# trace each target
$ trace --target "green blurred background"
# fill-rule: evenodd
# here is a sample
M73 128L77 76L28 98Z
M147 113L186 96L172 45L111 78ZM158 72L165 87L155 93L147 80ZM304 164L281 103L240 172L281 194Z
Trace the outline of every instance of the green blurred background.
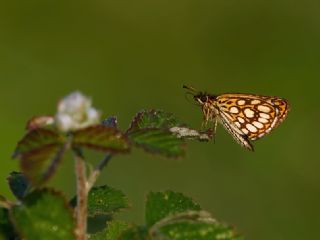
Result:
M1 144L0 193L12 199L5 180L9 172L18 169L18 163L10 158L16 143L23 135L26 121L33 115L51 114L55 112L57 100L72 91L79 90L93 98L95 106L103 111L103 116L114 115L118 116L120 127L125 129L136 112L145 108L158 108L171 112L194 127L200 127L202 118L200 110L186 100L182 84L188 84L211 93L242 92L280 96L289 99L292 109L286 121L269 136L255 143L256 152L252 153L242 149L220 126L216 143L190 142L186 157L181 160L169 160L149 155L137 150L131 154L114 158L98 182L122 189L129 197L132 203L131 212L120 214L121 218L143 223L143 203L147 192L170 189L188 194L217 218L233 225L249 239L273 240L292 239L317 239L319 235L320 218L319 129L320 26L320 2L313 0L298 1L286 0L256 1L186 0L124 1L94 0L90 1L42 0L18 1L12 0L0 2L0 70ZM68 155L50 184L66 192L69 197L75 192L73 177L73 161ZM103 155L89 154L90 159L99 159Z

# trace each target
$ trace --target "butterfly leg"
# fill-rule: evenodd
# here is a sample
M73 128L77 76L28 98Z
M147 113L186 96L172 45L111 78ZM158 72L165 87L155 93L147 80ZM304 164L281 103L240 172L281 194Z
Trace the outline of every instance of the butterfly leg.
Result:
M204 118L203 116L203 121L201 127L201 129L205 129L207 128L210 116L209 109L204 107L202 109L203 114Z
M216 135L216 131L218 123L217 117L215 117L214 120L213 136L213 140L215 144Z

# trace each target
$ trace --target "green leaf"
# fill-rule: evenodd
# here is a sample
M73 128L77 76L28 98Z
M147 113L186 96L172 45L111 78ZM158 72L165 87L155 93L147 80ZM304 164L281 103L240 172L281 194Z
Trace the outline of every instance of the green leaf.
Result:
M178 222L167 225L160 228L155 236L161 236L161 239L180 240L196 240L194 239L201 240L239 240L244 238L239 236L229 227L223 224L217 223L211 223L195 222L181 221L183 222Z
M21 200L25 195L29 186L29 182L23 173L12 171L7 179L9 185L12 192L17 198Z
M121 235L124 231L128 230L129 226L129 224L125 222L121 221L109 221L106 228L102 231L97 233L90 236L90 240L118 240Z
M96 215L94 216L88 216L87 227L88 228L87 231L89 234L93 234L96 233L101 232L106 228L106 224L113 219L113 215Z
M182 140L178 138L168 130L158 129L144 129L129 133L129 138L133 141L136 146L141 148L148 152L155 154L159 154L167 157L171 157L175 158L179 157L184 156L185 152L185 144Z
M88 215L92 217L92 216L99 215L111 215L123 209L125 209L129 207L129 205L127 197L119 190L112 188L108 186L104 185L105 186L93 187L90 191L88 197ZM75 196L71 201L71 206L76 206L77 201Z
M218 222L212 218L210 214L204 211L189 211L181 213L162 219L150 228L149 233L155 239L161 239L184 240L195 240L193 239L202 240L238 240L242 239L232 228L224 224Z
M25 197L21 205L17 205L11 209L11 218L13 219L15 227L21 238L29 240L44 240L42 239L51 240L70 240L75 239L74 231L75 227L72 210L68 206L64 198L58 193L51 190L43 189L45 190L38 190Z
M179 122L171 113L167 113L161 110L156 110L152 109L154 110L144 110L140 112L136 115L132 121L130 128L127 131L127 133L133 132L140 129L150 128L153 129L155 128L168 129L172 127L178 126L182 126L184 124L179 123Z
M148 229L142 226L140 227L133 227L121 234L119 238L117 239L122 240L149 240L153 239L148 235Z
M100 215L110 215L121 210L129 207L128 201L125 195L119 190L104 185L99 187L94 187L90 190L88 198L88 212L89 216Z
M137 132L138 130L149 129L157 129L168 130L178 138L185 139L203 141L210 141L213 137L213 133L212 129L210 129L203 131L196 130L188 127L176 119L173 114L165 112L161 110L143 110L136 115L133 120L130 127L127 131L127 133L129 136L133 133Z
M128 152L130 150L130 146L126 136L116 129L112 127L108 127L103 125L97 125L86 128L78 130L73 133L73 147L83 147L91 149L103 151L103 152L120 153Z
M13 226L12 226L10 221L9 220L9 214L8 209L2 208L0 206L0 236L4 237L2 238L5 239L14 239L14 235L15 237ZM1 240L1 237L0 238Z
M170 129L177 126L182 126L174 117L171 113L167 113L160 110L145 110L138 113L134 118L129 129L128 129L126 133L130 139L136 146L141 148L148 152L162 155L166 157L171 157L175 158L183 156L185 152L184 149L185 143L181 138L177 137L175 133L171 132Z
M189 198L180 193L175 192L171 191L164 192L158 192L154 193L152 192L147 196L146 211L146 225L151 226L162 219L171 215L172 215L190 210L201 210L200 206Z
M34 185L41 185L51 177L54 173L63 156L65 149L65 138L57 132L53 130L41 128L38 128L28 132L24 138L19 142L16 149L14 153L14 157L20 158L20 165L23 172L27 178L31 180Z

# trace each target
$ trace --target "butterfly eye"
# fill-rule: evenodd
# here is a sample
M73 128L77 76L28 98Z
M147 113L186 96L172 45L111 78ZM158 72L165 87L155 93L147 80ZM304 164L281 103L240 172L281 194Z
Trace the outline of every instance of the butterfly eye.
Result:
M206 102L207 100L207 96L203 95L200 97L200 99L202 102Z
M195 98L194 99L199 102L202 103L206 102L207 100L207 96L205 95L197 95L193 97Z

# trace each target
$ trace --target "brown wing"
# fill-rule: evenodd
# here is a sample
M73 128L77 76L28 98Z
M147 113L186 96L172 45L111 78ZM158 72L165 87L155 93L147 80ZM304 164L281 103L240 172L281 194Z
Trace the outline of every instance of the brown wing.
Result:
M247 135L250 140L256 140L262 137L267 134L273 129L279 125L286 117L289 110L288 102L284 99L277 97L261 96L257 95L245 94L222 94L217 97L216 102L218 108L224 115L227 118L245 134Z

